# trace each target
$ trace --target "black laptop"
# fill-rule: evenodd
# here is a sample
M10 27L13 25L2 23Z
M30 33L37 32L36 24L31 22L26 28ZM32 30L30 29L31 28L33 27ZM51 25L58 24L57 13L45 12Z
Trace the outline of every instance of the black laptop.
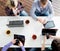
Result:
M55 36L58 29L42 29L42 35L46 35L47 34Z
M24 21L22 20L17 20L13 21L9 21L9 24L6 25L9 27L24 27Z

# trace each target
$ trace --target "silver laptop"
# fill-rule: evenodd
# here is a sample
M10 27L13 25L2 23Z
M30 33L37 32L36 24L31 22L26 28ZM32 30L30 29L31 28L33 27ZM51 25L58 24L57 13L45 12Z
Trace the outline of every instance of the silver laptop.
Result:
M22 20L17 20L13 21L9 21L9 24L6 25L9 27L24 27L24 21Z

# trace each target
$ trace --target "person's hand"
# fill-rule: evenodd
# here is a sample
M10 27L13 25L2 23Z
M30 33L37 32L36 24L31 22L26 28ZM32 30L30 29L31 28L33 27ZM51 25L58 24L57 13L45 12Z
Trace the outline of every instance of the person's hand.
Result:
M39 18L38 17L38 21L43 24L45 24L47 21L45 19Z
M23 44L20 40L18 46L23 46Z
M20 10L17 10L17 13L20 13Z
M14 44L15 44L17 39L13 39L11 42Z

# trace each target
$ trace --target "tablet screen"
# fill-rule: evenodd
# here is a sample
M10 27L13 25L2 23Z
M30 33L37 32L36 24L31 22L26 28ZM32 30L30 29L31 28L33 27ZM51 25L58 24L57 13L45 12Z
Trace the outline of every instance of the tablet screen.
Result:
M53 21L49 21L45 24L44 28L51 28L55 27L55 25Z

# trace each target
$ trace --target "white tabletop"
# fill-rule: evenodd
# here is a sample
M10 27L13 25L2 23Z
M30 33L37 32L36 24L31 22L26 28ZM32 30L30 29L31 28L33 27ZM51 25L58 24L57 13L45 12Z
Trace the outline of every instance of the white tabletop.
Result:
M34 20L30 17L0 17L0 47L2 47L8 43L14 38L14 34L24 35L26 39L25 40L25 47L41 47L42 43L43 37L41 34L41 33L43 26L40 22ZM8 22L12 20L24 20L24 27L8 27L7 24L10 23ZM59 33L55 35L59 36L60 24L60 17L53 17L54 22L55 24L55 28L59 29L57 33ZM46 42L46 47L49 47L51 45L52 39L48 39ZM32 35L35 34L37 37L37 39L35 40L32 39ZM11 31L10 35L8 35L7 36L6 31L9 30ZM31 22L28 24L26 24L25 21L28 20ZM13 46L11 47L15 47L17 46Z

